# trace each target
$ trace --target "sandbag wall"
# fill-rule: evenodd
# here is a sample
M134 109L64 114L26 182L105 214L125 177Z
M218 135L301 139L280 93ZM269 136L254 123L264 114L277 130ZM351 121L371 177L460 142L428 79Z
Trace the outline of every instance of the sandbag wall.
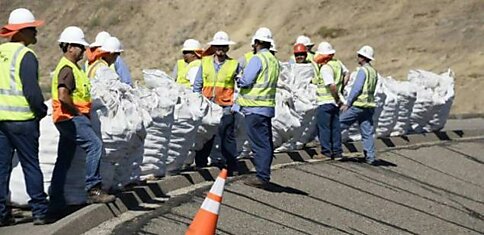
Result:
M176 173L192 164L195 152L214 136L223 112L222 108L198 94L177 84L165 73L159 70L144 70L144 85L134 88L120 82L117 75L110 69L100 70L92 84L93 107L91 117L94 128L103 141L105 150L101 165L101 174L103 178L103 188L110 190L122 190L126 185L144 180L155 179ZM450 70L440 75L421 70L410 70L407 81L397 81L389 77L380 76L376 93L377 106L374 117L377 136L403 135L408 133L439 130L445 125L454 97L454 74ZM312 65L281 63L281 70L276 97L276 112L272 122L275 151L288 151L302 148L316 137L317 132L315 115L317 106L316 97L316 86L310 82L314 75ZM40 152L40 163L44 176L45 188L47 192L56 158L59 134L52 121L51 112L51 105L48 101L49 115L41 121ZM67 204L81 204L85 202L84 183L85 154L79 148L68 172L65 189ZM19 205L26 205L29 199L26 193L22 170L18 163L15 159L10 184L12 203ZM243 125L243 115L237 114L236 119L238 152L242 156L250 155L250 150ZM351 140L360 138L354 126L347 135ZM345 90L351 89L351 84ZM218 152L215 146L214 153Z

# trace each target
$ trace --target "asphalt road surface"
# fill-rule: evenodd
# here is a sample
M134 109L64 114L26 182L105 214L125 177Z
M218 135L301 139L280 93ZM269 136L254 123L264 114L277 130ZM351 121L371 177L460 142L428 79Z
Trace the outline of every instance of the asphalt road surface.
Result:
M272 172L272 186L266 190L250 187L243 184L243 177L229 179L226 185L216 234L461 234L484 234L484 140L465 141L432 146L388 151L380 154L381 163L378 167L359 162L354 158L338 161L326 161L287 166ZM184 234L192 219L200 207L209 188L206 187L172 199L156 210L119 225L114 229L113 234Z

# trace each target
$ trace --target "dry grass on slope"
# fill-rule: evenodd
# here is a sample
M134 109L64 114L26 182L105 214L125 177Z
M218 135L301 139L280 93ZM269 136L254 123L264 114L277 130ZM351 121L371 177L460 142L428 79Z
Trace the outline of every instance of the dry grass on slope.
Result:
M376 51L375 65L382 74L392 76L398 79L405 79L409 69L419 68L440 72L452 67L457 75L456 86L457 94L452 113L471 113L482 112L477 108L484 98L478 94L484 87L482 80L484 63L482 40L484 33L484 3L480 0L429 0L425 1L399 0L392 1L386 0L359 1L355 0L332 0L314 1L306 0L280 1L258 0L239 1L235 0L218 1L146 0L142 1L126 0L73 1L69 0L35 1L27 0L0 0L0 21L6 23L10 10L22 6L33 10L37 17L46 21L47 25L39 30L39 43L34 47L40 58L42 68L43 82L48 87L48 74L55 66L60 55L56 40L63 28L70 25L77 25L85 30L88 40L93 41L97 32L105 30L120 38L124 44L126 51L123 56L129 64L136 78L141 78L141 68L160 68L169 72L180 55L180 46L186 38L195 38L207 43L217 30L225 30L238 44L232 47L231 56L237 58L250 49L250 37L258 27L265 26L271 28L278 45L280 59L284 61L290 56L293 42L299 34L307 34L317 43L327 39L337 49L337 55L351 70L356 66L354 54L357 49L364 44L372 45Z

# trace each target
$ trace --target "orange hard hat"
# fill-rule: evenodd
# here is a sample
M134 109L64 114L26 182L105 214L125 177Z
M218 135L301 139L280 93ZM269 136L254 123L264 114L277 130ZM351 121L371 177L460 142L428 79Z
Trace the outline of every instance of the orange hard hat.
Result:
M303 44L299 44L301 43L294 45L293 50L293 52L294 54L299 53L307 53L307 51L308 51L306 46Z

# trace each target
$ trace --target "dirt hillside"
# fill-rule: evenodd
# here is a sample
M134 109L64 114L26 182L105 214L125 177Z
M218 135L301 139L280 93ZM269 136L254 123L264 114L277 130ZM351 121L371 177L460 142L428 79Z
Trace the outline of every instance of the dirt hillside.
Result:
M88 41L93 41L97 32L105 30L120 38L126 49L124 55L136 79L141 79L141 69L146 68L159 68L169 72L180 55L180 48L186 38L195 38L204 43L208 42L216 31L225 30L237 44L231 48L230 56L237 58L250 49L250 37L258 27L265 26L272 30L278 46L280 60L285 61L290 55L295 38L301 34L306 34L316 43L326 40L333 44L340 59L352 70L356 65L354 55L356 50L364 44L372 45L376 51L375 65L381 74L405 80L409 69L419 68L443 73L448 67L456 72L456 99L451 113L483 113L480 104L484 103L484 96L481 92L484 88L484 0L428 0L424 1L406 0L370 0L366 1L350 0L323 0L319 1L301 0L294 1L254 0L240 1L184 0L107 0L85 1L61 0L0 0L0 21L2 25L7 22L9 12L18 7L30 8L37 18L46 20L46 26L39 29L38 44L33 47L40 58L43 87L48 90L50 81L48 74L55 66L61 54L56 41L63 28L70 25L80 26L86 32Z

